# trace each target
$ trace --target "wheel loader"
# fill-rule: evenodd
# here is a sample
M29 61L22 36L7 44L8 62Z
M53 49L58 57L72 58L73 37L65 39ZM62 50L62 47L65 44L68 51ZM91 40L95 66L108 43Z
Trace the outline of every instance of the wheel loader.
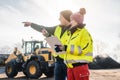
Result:
M23 49L22 54L17 48L16 46L14 50L15 51L13 51L5 62L6 66L5 67L5 71L6 75L10 78L12 78L16 76L18 72L23 71L23 72L26 76L27 78L36 79L40 77L43 73L48 77L52 77L54 73L54 59L52 55L52 54L54 51L50 48L47 47L47 43L44 44L43 41L39 41L34 40L30 41L23 41L23 45L22 46Z

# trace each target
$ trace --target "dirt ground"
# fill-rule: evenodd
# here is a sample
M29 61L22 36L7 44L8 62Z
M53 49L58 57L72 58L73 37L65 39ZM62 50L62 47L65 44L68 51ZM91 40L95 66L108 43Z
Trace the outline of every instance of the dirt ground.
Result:
M110 69L106 70L90 70L90 74L91 72L90 76L90 80L120 80L120 69ZM4 71L4 67L1 67L0 70L0 80L2 79L3 80L8 80L7 76L5 75ZM16 80L20 79L19 80L23 79L21 80L27 80L25 79L29 80L31 79L27 79L22 72L17 73L19 74L14 78ZM43 75L42 77L37 80L54 80L54 78L47 78ZM9 80L13 80L14 79L9 79Z
M120 80L120 69L109 69L107 70L90 70L91 75L90 76L90 80Z

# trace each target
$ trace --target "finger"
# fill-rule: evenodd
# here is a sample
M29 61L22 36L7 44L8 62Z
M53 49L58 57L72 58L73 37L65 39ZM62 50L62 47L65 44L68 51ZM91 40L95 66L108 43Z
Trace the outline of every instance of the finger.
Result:
M42 29L42 33L45 34L48 32L44 29Z
M21 22L24 23L28 23L26 22Z

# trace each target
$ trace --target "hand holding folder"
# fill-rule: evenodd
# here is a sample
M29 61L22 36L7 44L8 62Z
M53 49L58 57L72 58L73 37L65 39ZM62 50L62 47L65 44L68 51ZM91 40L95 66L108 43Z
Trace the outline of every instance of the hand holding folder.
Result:
M66 52L61 50L63 49L60 48L60 46L63 46L59 39L55 36L51 36L53 37L49 37L45 38L45 39L52 49L56 51L55 52L58 54L62 54ZM58 47L59 47L59 48L58 49Z

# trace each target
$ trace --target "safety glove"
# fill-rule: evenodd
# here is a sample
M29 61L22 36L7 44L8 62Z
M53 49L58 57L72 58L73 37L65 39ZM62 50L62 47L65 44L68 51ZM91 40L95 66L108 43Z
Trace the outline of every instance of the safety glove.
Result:
M58 52L66 51L67 47L67 45L55 45L56 47L55 46L55 51Z

